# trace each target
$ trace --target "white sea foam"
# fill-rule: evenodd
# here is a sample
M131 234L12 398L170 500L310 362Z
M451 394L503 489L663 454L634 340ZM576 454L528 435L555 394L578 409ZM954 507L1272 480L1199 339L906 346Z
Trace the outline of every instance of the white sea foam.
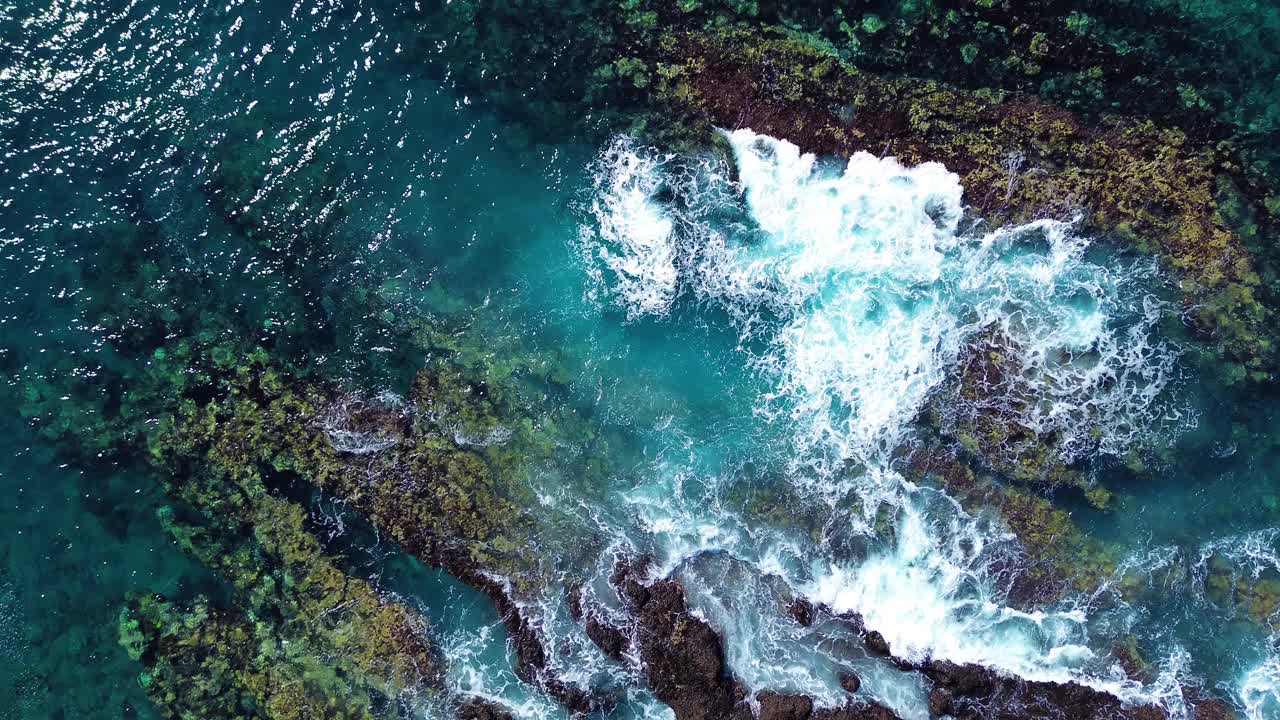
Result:
M1233 568L1255 580L1267 571L1280 572L1280 528L1265 529L1222 537L1202 544L1192 569L1194 575L1201 585L1206 582L1210 561L1216 557L1223 559Z
M850 160L842 175L821 169L813 156L800 154L794 145L740 130L730 134L749 215L761 232L752 237L707 248L698 264L700 290L747 315L755 304L783 319L773 338L773 350L761 363L778 378L777 392L767 399L766 410L783 409L795 422L802 448L798 456L821 462L877 458L897 445L906 427L958 349L955 339L957 319L946 305L941 279L946 252L954 248L961 212L959 179L936 163L909 170L895 162L860 153Z
M443 653L449 659L445 684L454 695L460 698L478 698L512 712L515 716L532 720L544 720L561 716L563 711L549 698L532 691L518 680L500 642L501 630L499 625L483 625L476 628L460 629L441 639Z
M1273 654L1244 673L1237 688L1237 696L1244 709L1247 720L1271 720L1280 716L1280 655Z
M935 162L909 168L859 152L842 169L825 165L786 142L739 129L726 135L734 149L738 182L706 160L684 164L619 140L602 157L593 209L596 228L584 244L596 275L612 274L611 290L632 317L665 314L682 289L722 305L739 323L745 336L768 331L771 351L756 361L777 378L776 391L763 399L762 412L784 414L795 422L802 458L830 467L849 459L872 463L900 445L911 421L976 339L993 339L1006 356L1000 385L990 387L977 412L999 413L1033 431L1062 435L1059 447L1069 460L1093 451L1122 454L1140 434L1168 419L1165 388L1172 382L1176 349L1153 332L1165 306L1142 288L1154 281L1155 266L1134 263L1112 270L1085 260L1088 243L1069 222L1046 220L984 234L958 232L964 213L959 178ZM740 218L726 218L723 209L737 202Z
M599 221L595 229L599 239L584 238L584 249L603 265L611 275L609 287L632 315L666 312L673 301L678 288L673 217L654 199L666 182L661 168L670 158L639 152L626 139L620 139L602 156L596 175L596 189L591 210Z
M665 569L708 550L727 550L785 575L789 585L834 608L859 612L901 655L979 663L1036 680L1077 680L1129 699L1155 699L1178 711L1178 671L1145 687L1114 675L1112 664L1089 648L1086 614L1079 607L1025 614L1003 604L1002 585L987 568L1008 535L969 516L944 494L915 487L892 469L892 453L909 438L912 422L955 373L966 349L985 341L1001 351L1003 376L967 412L995 413L1034 432L1057 434L1064 459L1125 452L1141 436L1176 420L1168 389L1174 379L1177 350L1155 332L1166 307L1145 288L1158 281L1153 265L1130 262L1110 268L1088 261L1088 242L1070 221L1045 220L991 232L967 231L959 177L934 162L911 168L861 152L842 166L825 164L787 142L743 130L727 133L736 171L707 158L677 160L620 140L600 157L592 230L583 234L589 271L603 279L630 317L665 315L682 293L720 306L736 324L744 341L761 340L766 350L750 358L773 385L757 406L762 416L792 428L791 476L800 488L839 508L852 496L862 516L848 515L844 535L865 535L868 552L838 559L819 547L802 571L786 570L718 512L709 517L700 503L647 487L625 497L650 533L665 537ZM874 532L875 519L887 510L895 528L887 539ZM741 649L734 672L749 676L771 671L742 665L750 653Z

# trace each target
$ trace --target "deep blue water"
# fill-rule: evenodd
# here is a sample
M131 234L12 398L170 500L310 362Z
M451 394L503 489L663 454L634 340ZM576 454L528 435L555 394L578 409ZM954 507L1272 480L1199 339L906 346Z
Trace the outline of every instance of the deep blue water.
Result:
M677 158L570 128L551 141L454 86L449 51L409 57L419 13L395 3L94 3L0 8L0 279L0 361L16 404L75 378L97 393L93 378L146 365L128 350L159 339L143 318L160 310L203 332L260 338L366 390L404 392L417 358L389 320L423 313L482 337L491 353L543 353L571 373L567 399L612 441L609 472L584 482L553 463L530 472L548 519L539 546L565 575L599 582L619 546L652 553L687 585L695 605L725 636L731 666L748 684L832 694L838 669L857 669L871 694L910 716L924 703L919 683L818 633L794 632L771 599L783 580L818 599L859 610L897 643L967 659L988 651L1026 673L1107 681L1112 641L1132 633L1160 675L1129 692L1177 704L1175 681L1203 685L1264 717L1280 717L1280 665L1269 628L1207 589L1206 568L1218 561L1241 578L1280 579L1280 428L1265 397L1243 405L1220 392L1195 340L1182 331L1168 280L1141 259L1103 245L1087 249L1071 228L1034 229L987 247L932 214L959 198L942 171L894 168L868 158L859 175L835 160L811 176L760 157L754 186L746 176L750 145L735 146L746 199L725 188L723 159ZM114 618L127 591L152 591L180 598L226 591L167 537L153 514L164 501L157 482L139 462L58 456L18 412L1 428L0 712L12 717L152 717L133 664L116 643ZM1116 363L1157 399L1113 398L1114 417L1089 408L1045 423L1098 422L1114 448L1082 435L1084 467L1117 493L1111 511L1094 511L1072 490L1057 493L1088 532L1121 548L1141 589L1122 603L1109 591L1072 598L1037 622L973 608L1001 597L975 544L1000 548L1000 534L898 476L892 451L910 443L918 402L947 391L948 349L976 321L998 322L1052 358L1028 369L1028 391L1069 403L1113 392L1052 352L1116 344ZM451 661L450 686L503 699L524 718L563 712L514 678L495 611L481 596L387 548L366 549L370 576L422 606ZM591 676L626 676L580 645L581 632L554 621L564 610L547 597L548 631ZM1120 463L1133 425L1142 441L1169 447L1140 475ZM621 714L662 714L647 693L635 692ZM758 512L745 498L773 493L782 515ZM885 538L867 518L888 507L896 530ZM369 292L391 303L392 318L370 314ZM891 628L890 601L911 620ZM1165 346L1134 356L1137 339ZM920 244L920 218L939 223ZM570 552L589 536L596 554ZM1167 361L1165 379L1141 375ZM979 270L989 286L964 284Z

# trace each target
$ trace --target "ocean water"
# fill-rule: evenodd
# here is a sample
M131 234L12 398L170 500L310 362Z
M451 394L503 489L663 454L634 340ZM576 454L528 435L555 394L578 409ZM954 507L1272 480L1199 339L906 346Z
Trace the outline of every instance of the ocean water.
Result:
M395 3L63 2L0 7L0 278L0 361L14 406L1 433L0 717L134 718L154 715L115 636L115 616L127 591L223 597L227 590L170 540L154 517L165 498L144 463L107 452L69 454L36 433L30 394L71 386L89 395L121 393L103 379L141 374L170 323L215 337L249 337L369 392L404 392L421 358L397 332L395 318L441 317L495 349L551 354L570 373L564 398L610 441L607 470L585 481L553 461L528 475L548 522L536 545L561 576L607 610L618 607L605 582L620 552L652 554L655 574L679 577L695 609L722 634L730 667L750 688L801 691L835 704L842 670L857 671L866 693L909 718L928 717L922 681L870 656L839 627L798 628L778 600L793 592L862 617L902 655L979 663L1032 679L1073 680L1182 713L1186 686L1228 699L1251 718L1280 718L1280 636L1241 609L1231 584L1280 579L1280 434L1270 388L1239 397L1223 389L1204 346L1186 331L1174 284L1150 258L1125 251L1061 218L995 229L967 210L958 177L937 163L908 168L887 157L820 158L746 128L724 133L721 149L675 153L603 127L573 126L550 138L460 87L449 42L423 52L433 11ZM997 520L903 474L931 404L965 409L953 382L967 345L999 336L1018 371L980 408L1062 437L1061 454L1116 494L1109 510L1092 509L1076 489L1052 493L1090 535L1121 549L1114 581L1033 612L1010 606L1008 566L1016 545ZM446 682L455 692L494 699L522 718L563 717L556 703L514 677L503 628L483 596L377 542L323 498L310 504L318 521L345 529L330 541L365 574L423 609L450 663ZM606 660L569 618L561 585L529 600L562 676L587 685L628 688L618 717L668 717L629 667ZM1126 678L1111 648L1132 635L1153 669L1142 681ZM95 417L62 420L91 428Z

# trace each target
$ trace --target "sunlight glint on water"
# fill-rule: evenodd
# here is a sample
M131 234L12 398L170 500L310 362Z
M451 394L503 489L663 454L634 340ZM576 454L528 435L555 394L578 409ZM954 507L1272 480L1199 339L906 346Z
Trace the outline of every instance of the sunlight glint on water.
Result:
M885 158L811 159L782 141L741 130L727 135L734 159L657 153L625 139L594 153L575 137L538 137L457 87L447 41L425 54L410 52L423 16L406 3L231 3L66 2L5 7L0 96L0 233L5 259L4 358L17 383L69 371L88 377L117 359L98 325L105 311L127 313L132 298L96 297L90 280L173 253L183 259L153 280L202 288L187 298L212 314L244 315L256 341L277 341L306 322L303 307L330 307L336 340L303 338L340 349L324 361L340 378L402 393L407 389L370 370L398 339L375 335L357 297L285 286L279 268L309 248L352 242L368 250L335 283L392 298L395 312L455 315L488 333L552 347L582 361L573 388L602 421L638 435L637 449L620 450L600 507L572 496L553 471L537 478L541 513L580 503L567 537L543 537L548 559L588 537L607 548L584 567L565 568L564 583L587 578L598 603L618 602L606 584L614 552L656 553L659 572L680 577L696 610L724 632L728 660L750 687L806 691L831 704L844 701L835 672L857 671L866 694L918 718L926 701L919 683L840 637L800 631L772 602L793 588L840 609L858 610L901 651L981 661L1033 677L1082 677L1099 686L1121 687L1106 643L1128 622L1154 649L1155 676L1123 692L1179 705L1176 683L1210 675L1259 720L1280 716L1275 638L1226 639L1228 658L1205 651L1236 619L1204 598L1209 552L1245 574L1276 573L1276 537L1209 518L1212 528L1162 528L1182 546L1144 547L1144 537L1178 502L1145 489L1143 513L1110 515L1135 523L1134 562L1176 610L1124 606L1101 613L1086 598L1035 614L1009 609L987 563L1011 542L999 527L965 514L943 493L906 484L893 463L922 404L952 391L949 381L970 342L996 336L1015 352L1017 374L981 411L1008 414L1029 428L1063 434L1068 457L1112 459L1146 437L1194 429L1198 412L1183 405L1181 348L1155 328L1177 311L1157 298L1165 280L1149 261L1108 256L1061 218L993 231L965 215L957 178L938 164L907 168ZM154 521L159 486L134 468L69 466L16 426L5 444L5 564L0 575L0 678L23 697L0 713L25 711L34 697L83 718L152 712L113 633L124 592L162 592L178 598L217 587ZM446 602L426 606L451 664L449 687L500 701L523 718L563 718L564 708L514 678L503 632L491 613ZM634 669L607 662L564 612L564 588L552 583L530 608L545 626L557 671L574 680L638 684ZM1229 505L1238 486L1265 498L1270 467L1233 428L1216 427L1210 464L1168 473L1192 500L1206 482ZM740 494L758 482L795 518L760 520ZM670 712L645 691L629 689L619 717L669 718ZM254 222L302 242L269 248L239 236L238 221ZM1163 586L1159 571L1187 567L1191 578ZM1237 476L1213 478L1229 455ZM580 303L584 275L595 303ZM588 192L583 218L572 208Z

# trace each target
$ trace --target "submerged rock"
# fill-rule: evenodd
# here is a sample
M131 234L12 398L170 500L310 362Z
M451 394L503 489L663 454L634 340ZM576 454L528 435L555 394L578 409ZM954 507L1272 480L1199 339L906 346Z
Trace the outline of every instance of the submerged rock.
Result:
M162 509L161 522L183 548L227 580L244 612L216 609L203 599L183 608L148 595L132 598L120 619L120 639L130 656L147 667L141 678L148 695L165 718L245 716L278 719L310 717L308 708L325 707L327 717L374 718L393 705L425 703L439 696L442 661L430 643L426 621L416 611L378 593L367 581L347 575L305 527L306 515L300 506L273 495L253 477L242 477L238 482L207 468L169 486L170 494L184 505Z
M162 716L176 720L223 717L258 718L265 720L297 720L320 716L337 719L370 720L380 716L393 700L355 678L346 677L317 659L300 653L267 622L256 622L212 607L202 598L186 608L178 607L150 595L132 598L121 619L143 638L139 646L131 646L148 668L138 679Z
M814 617L814 607L810 601L802 596L796 595L787 604L787 610L789 615L802 627L808 627L812 625Z
M961 720L1029 720L1040 718L1047 720L1076 720L1109 718L1115 720L1155 720L1169 717L1163 709L1153 706L1127 707L1114 696L1073 683L1034 682L1003 676L991 669L973 665L958 665L944 661L930 661L920 666L920 670L932 683L929 698L930 712L937 716L949 715Z
M1118 550L1086 535L1076 524L1069 513L1024 488L1002 486L989 477L980 476L954 453L927 439L910 455L908 468L912 478L937 484L974 512L987 508L994 510L1022 545L1029 561L1017 567L1007 600L1013 606L1023 608L1042 607L1060 598L1072 589L1086 591L1097 587L1116 572Z
M457 720L513 720L513 715L509 712L484 701L476 700L471 700L461 706L457 712Z
M409 407L384 408L356 401L321 384L285 382L265 388L249 377L235 386L230 398L200 407L188 407L161 423L150 441L153 460L178 476L204 466L233 486L257 485L265 472L290 471L303 480L346 501L386 537L426 563L446 568L452 575L486 594L494 603L514 644L516 671L522 679L543 689L573 712L608 710L614 701L558 679L550 672L546 649L537 629L515 599L518 584L531 582L537 573L536 559L521 543L532 531L522 487L478 451L456 441L458 426L442 427L443 411L469 428L494 423L495 391L475 382L467 383L461 370L447 365L420 372ZM376 451L355 453L332 440L334 426L346 433L381 438Z

